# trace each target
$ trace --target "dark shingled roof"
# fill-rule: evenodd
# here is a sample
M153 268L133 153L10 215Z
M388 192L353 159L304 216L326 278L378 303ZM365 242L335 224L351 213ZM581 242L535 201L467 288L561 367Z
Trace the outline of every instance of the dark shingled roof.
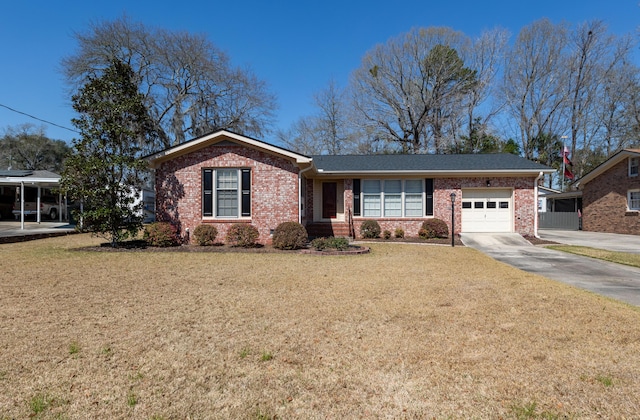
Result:
M458 171L549 171L551 168L528 160L512 154L460 154L438 155L408 155L393 154L389 155L316 155L312 156L316 168L325 172L370 172L435 171L453 172Z

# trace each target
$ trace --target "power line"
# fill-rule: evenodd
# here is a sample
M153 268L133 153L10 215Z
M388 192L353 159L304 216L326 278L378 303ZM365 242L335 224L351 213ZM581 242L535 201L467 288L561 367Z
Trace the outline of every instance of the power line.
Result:
M10 107L0 103L0 107L3 107L11 111L28 117L45 123L50 125L70 131L79 134L80 132L76 130L57 124L37 117Z

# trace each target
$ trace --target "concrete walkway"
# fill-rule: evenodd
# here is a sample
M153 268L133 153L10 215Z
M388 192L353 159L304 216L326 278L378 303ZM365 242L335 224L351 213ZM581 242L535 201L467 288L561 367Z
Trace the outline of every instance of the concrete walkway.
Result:
M537 274L634 305L640 306L640 269L552 250L533 245L518 234L490 234L462 233L461 237L463 242L466 246L474 248L488 255L497 260L508 264L525 271ZM589 246L599 247L593 244Z

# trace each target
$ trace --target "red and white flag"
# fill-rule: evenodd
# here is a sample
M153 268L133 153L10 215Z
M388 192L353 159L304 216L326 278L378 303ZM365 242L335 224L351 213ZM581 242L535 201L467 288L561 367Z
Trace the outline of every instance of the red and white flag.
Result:
M570 151L568 147L564 145L562 153L564 170L564 176L565 178L573 180L574 179L574 175L568 166L572 166L573 165L569 158Z

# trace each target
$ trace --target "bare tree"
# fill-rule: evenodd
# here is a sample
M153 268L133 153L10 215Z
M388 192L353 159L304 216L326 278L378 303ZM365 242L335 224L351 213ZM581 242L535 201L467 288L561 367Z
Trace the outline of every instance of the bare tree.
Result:
M458 116L455 112L476 81L476 72L465 65L464 58L469 49L470 41L466 36L449 28L432 28L415 29L375 47L364 56L360 68L353 73L351 81L355 109L363 120L362 126L377 133L374 137L397 143L403 153L418 153L428 151L442 151L449 121Z
M183 142L186 136L197 136L216 129L229 129L243 134L261 136L269 131L275 107L275 97L267 91L266 84L255 76L250 70L232 67L228 57L202 35L151 28L123 17L112 21L103 21L92 24L87 32L74 34L79 46L77 54L62 59L62 64L65 76L73 92L85 83L88 76L94 76L104 69L115 59L124 62L132 68L148 108L155 122L161 143L153 148L166 147Z
M507 56L501 90L501 95L505 103L507 113L513 118L517 125L524 155L527 159L535 159L540 146L536 143L542 138L554 138L548 134L561 132L562 113L567 94L565 73L563 69L567 64L563 53L567 44L567 29L561 25L553 25L548 19L543 19L523 28L520 32L513 47Z

